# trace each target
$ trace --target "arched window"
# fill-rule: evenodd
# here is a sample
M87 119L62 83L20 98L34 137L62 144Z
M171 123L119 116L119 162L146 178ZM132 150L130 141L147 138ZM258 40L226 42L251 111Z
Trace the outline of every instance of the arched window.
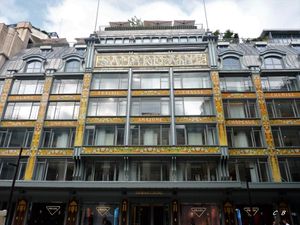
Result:
M79 72L80 70L80 61L76 60L70 60L66 62L65 71L66 72Z
M42 63L41 61L33 60L35 61L31 61L27 63L26 72L29 73L38 73L42 72Z
M227 57L223 59L223 69L228 70L237 70L241 69L241 67L240 60L238 58L234 57Z
M278 57L268 57L264 59L264 63L265 69L283 69L282 59Z

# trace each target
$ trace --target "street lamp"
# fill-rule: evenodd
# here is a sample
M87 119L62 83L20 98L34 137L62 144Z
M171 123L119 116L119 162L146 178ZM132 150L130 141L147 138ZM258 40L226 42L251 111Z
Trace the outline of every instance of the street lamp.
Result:
M20 162L23 150L23 149L21 146L18 157L17 164L10 163L12 164L9 164L15 167L15 171L10 190L9 200L8 201L6 217L5 225L10 225L9 221L9 217L11 212L11 208L13 196L13 193L15 188L15 184L17 177L19 169Z

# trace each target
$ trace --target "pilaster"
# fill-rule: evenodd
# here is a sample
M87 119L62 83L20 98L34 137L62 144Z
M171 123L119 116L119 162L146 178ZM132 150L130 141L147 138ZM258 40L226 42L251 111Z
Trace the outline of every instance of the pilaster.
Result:
M7 78L5 79L2 91L0 98L0 119L2 119L3 118L5 105L8 98L9 93L11 88L13 79L12 78L10 75L9 77L5 77Z
M40 141L42 134L42 130L47 109L48 101L50 94L51 89L53 80L53 76L51 75L47 75L45 79L43 93L41 99L38 115L37 120L36 119L33 135L32 142L30 151L30 155L27 163L24 180L32 180L33 176L35 161L36 163L36 158L38 151Z
M269 120L267 108L263 91L261 83L261 78L259 73L253 73L252 76L253 80L256 90L257 97L261 118L263 131L265 136L267 146L268 158L269 163L271 167L272 173L272 178L274 182L279 182L281 181L281 177L280 172L278 159L276 155L275 146L272 134L270 122Z

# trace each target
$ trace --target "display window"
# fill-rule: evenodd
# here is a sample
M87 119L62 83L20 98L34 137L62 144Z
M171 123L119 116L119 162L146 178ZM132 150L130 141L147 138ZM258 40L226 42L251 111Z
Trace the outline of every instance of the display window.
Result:
M82 213L81 224L82 225L118 225L119 223L119 211L120 213L119 207L116 203L115 205L109 204L92 204L90 205L84 205Z

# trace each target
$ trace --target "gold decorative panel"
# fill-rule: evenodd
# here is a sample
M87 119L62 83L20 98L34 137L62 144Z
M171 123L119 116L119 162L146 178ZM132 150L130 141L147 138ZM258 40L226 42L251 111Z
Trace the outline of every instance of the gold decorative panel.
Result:
M47 76L44 83L44 87L39 109L37 120L36 120L34 129L32 141L30 155L27 165L25 175L25 180L31 180L33 175L33 172L39 145L40 140L42 133L42 129L46 112L48 103L49 95L51 89L53 78L52 76Z
M152 147L138 146L127 147L122 146L118 147L83 147L82 154L184 154L200 154L207 155L216 154L220 154L220 151L218 147L201 147L183 146L179 147L165 146L156 146Z
M15 120L17 121L4 121L0 122L0 126L3 127L34 127L35 125L35 121L21 121Z
M284 98L300 98L300 92L283 92L285 93L281 92L282 93L278 92L268 92L270 93L265 93L265 98L268 99L281 98L279 99Z
M212 71L211 73L211 77L213 85L213 90L214 98L215 102L217 123L219 134L219 142L220 146L228 146L227 141L227 136L225 126L224 116L222 99L220 87L219 75L217 71Z
M300 125L300 119L271 119L270 121L270 125L277 126L277 125L280 126L280 125L285 126L296 126Z
M135 117L130 119L130 122L134 124L134 123L137 124L144 124L142 123L149 124L153 124L166 123L170 123L171 121L170 117Z
M284 156L294 156L292 155L299 156L300 154L300 148L295 149L291 148L292 149L276 149L277 155Z
M225 124L227 125L225 126L259 126L261 125L261 121L259 120L250 120L244 119L246 120L239 119L241 120L235 119L229 119L231 120L226 120Z
M174 95L177 96L185 96L202 95L209 96L213 94L213 91L210 89L205 89L193 90L177 89L178 90L174 90Z
M169 90L133 90L132 92L132 96L169 96Z
M243 98L248 99L256 99L256 97L257 97L255 93L222 93L222 98L225 99L239 99Z
M269 120L267 108L261 83L261 79L259 74L253 74L253 80L256 90L259 108L261 116L262 125L267 146L268 152L268 156L269 162L271 166L272 171L273 181L277 182L281 182L281 177L280 173L278 160L276 155L275 146L273 139L270 122Z
M54 156L52 157L61 156L72 156L73 154L73 149L40 149L38 152L38 156Z
M84 131L86 115L87 113L88 102L90 86L92 75L91 73L86 73L84 74L83 83L82 92L81 96L79 112L78 120L76 130L75 141L74 145L75 147L82 146L83 140Z
M90 97L111 97L122 96L126 96L127 98L127 91L123 90L109 91L99 91L93 90L91 91L90 92Z
M14 149L16 148L0 148L0 156L18 156L19 154L20 149L18 148ZM30 150L28 149L23 149L22 154L22 156L29 156L30 154Z
M114 54L108 53L101 53L96 56L96 60L95 67L115 67L113 68L120 67L159 67L182 66L203 66L208 67L207 53L197 52L199 53L191 52L170 52L168 53L112 53Z
M3 85L2 91L0 97L0 118L4 117L3 116L3 113L7 98L8 98L8 95L11 88L12 83L12 79L10 78L6 78Z
M87 124L124 124L126 120L126 118L122 117L90 117L92 118L87 118L86 121Z
M81 95L75 94L71 94L73 95L50 95L49 101L80 101Z
M177 117L175 119L177 124L178 123L213 123L217 122L217 121L216 117Z
M8 101L40 101L41 99L41 95L12 95L8 97Z
M256 149L250 148L252 149L229 149L228 152L229 150L229 155L232 156L263 156L267 155L268 152L267 149Z
M53 121L47 120L49 121L45 121L44 123L44 127L76 127L77 125L77 121L61 121L57 120Z

